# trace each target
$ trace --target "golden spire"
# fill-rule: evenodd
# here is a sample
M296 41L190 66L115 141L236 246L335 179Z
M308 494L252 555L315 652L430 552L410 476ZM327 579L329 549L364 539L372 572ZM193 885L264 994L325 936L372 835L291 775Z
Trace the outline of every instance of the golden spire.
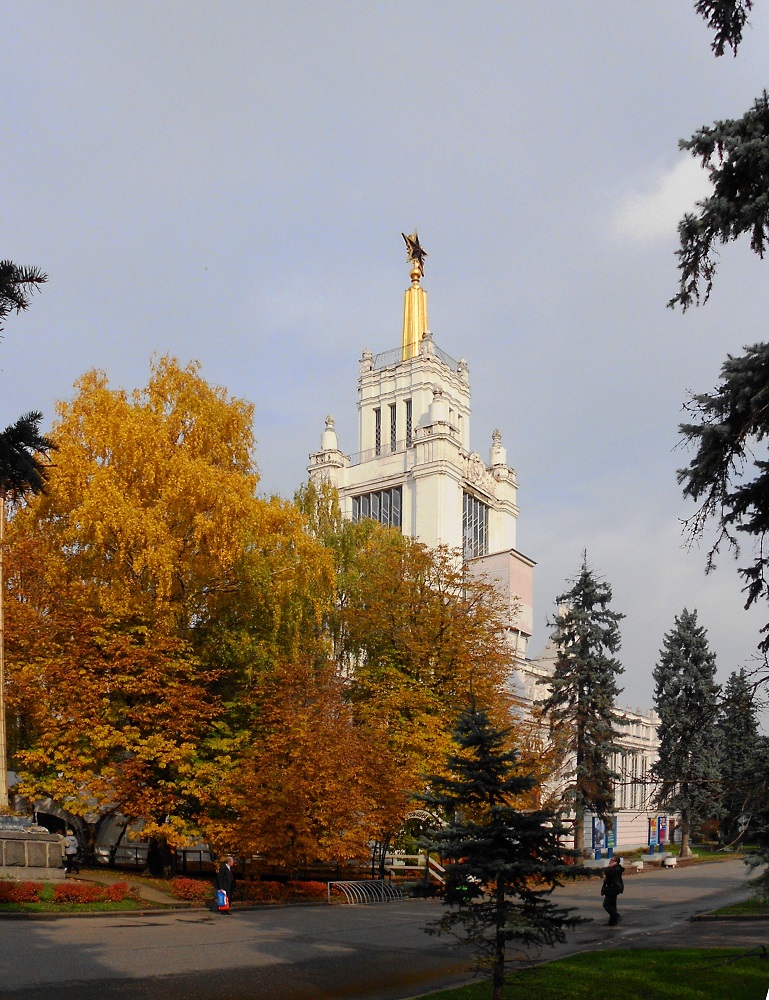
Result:
M428 328L427 313L427 296L425 290L419 285L424 269L424 260L427 254L420 245L417 230L409 236L402 233L407 249L407 259L413 265L410 273L411 287L406 290L404 301L404 316L402 340L402 361L418 356L420 342L424 333Z

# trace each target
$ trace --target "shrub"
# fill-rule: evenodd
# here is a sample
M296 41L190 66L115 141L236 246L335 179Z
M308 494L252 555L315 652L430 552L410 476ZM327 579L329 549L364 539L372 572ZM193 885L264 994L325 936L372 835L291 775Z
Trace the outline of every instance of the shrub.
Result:
M108 901L115 902L120 902L130 893L130 888L128 884L123 882L116 882L106 888L105 896Z
M54 903L85 903L100 902L104 900L106 896L104 887L90 883L65 882L56 886L54 893Z
M268 903L279 902L284 896L284 888L281 883L272 881L246 881L238 884L236 892L239 898L248 901Z
M0 883L0 902L22 903L35 902L39 901L39 895L43 888L43 884L38 882L26 881L19 882L2 880Z
M327 898L328 892L327 884L322 882L308 881L289 881L286 886L287 894L290 898L297 898L314 899Z
M213 887L209 882L182 877L175 877L170 884L171 893L178 899L190 901L203 902L210 900L213 893Z

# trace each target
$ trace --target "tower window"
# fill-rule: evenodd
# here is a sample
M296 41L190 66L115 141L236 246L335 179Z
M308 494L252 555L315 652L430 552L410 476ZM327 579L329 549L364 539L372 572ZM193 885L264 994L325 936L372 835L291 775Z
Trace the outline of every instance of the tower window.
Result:
M463 554L465 559L486 555L488 551L488 506L476 497L468 493L463 493L463 522L462 526L463 548Z
M382 430L381 411L380 407L374 410L375 426L375 453L377 456L381 455L381 446Z
M412 413L412 400L408 398L405 403L406 447L411 447L413 434Z
M402 487L395 487L387 490L376 491L352 497L352 522L357 522L365 518L371 518L388 526L401 528L402 522Z
M395 404L389 404L390 418L390 451L394 453L397 449L397 429L396 406Z

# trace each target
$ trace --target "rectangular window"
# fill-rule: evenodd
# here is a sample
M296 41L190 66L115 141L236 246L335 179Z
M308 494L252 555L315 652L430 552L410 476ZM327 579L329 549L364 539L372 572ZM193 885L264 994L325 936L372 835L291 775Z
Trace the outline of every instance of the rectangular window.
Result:
M463 493L463 523L462 527L463 547L463 554L465 559L486 555L488 551L488 506L474 496L468 493Z
M352 498L352 515L355 522L368 517L388 526L400 528L401 523L402 492L401 487L395 487L387 490L375 491L357 496Z
M395 404L389 404L390 418L390 450L393 454L397 449L397 429L396 406Z
M406 432L405 436L406 440L406 447L411 447L412 443L412 399L405 400L405 418Z
M382 432L381 413L381 409L377 408L374 410L375 426L375 453L377 456L381 455L381 438Z

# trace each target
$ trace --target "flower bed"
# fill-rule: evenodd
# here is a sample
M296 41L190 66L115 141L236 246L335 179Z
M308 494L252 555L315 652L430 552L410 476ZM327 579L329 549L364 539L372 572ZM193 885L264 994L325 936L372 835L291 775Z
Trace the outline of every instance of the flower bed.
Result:
M181 900L197 902L206 902L210 901L214 892L213 885L209 882L183 877L176 877L171 880L170 887L171 894L176 898Z
M90 883L83 883L71 881L59 884L55 888L53 898L55 903L76 903L121 902L129 892L129 887L127 883L115 883L109 886L103 886Z
M37 902L43 889L43 883L28 881L23 881L19 882L2 880L0 883L0 903L20 903Z

